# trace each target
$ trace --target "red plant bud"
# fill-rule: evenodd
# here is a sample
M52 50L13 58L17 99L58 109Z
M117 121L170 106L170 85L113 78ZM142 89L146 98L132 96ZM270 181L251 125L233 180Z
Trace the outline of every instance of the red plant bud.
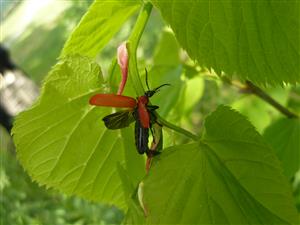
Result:
M123 43L118 47L117 52L117 57L118 63L121 69L122 75L122 79L120 84L119 87L117 94L120 95L121 95L123 91L127 80L128 74L128 60L129 62L127 47L126 48L126 43Z

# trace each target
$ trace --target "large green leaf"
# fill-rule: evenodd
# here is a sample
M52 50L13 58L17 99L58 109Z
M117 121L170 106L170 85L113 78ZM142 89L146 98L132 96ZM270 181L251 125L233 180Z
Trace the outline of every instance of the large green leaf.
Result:
M271 0L267 1L255 0L246 1L226 0L214 1L216 0L151 0L160 11L163 17L171 26L175 33L178 40L187 51L192 58L197 60L202 65L209 68L212 68L220 74L221 70L230 75L236 75L243 79L249 79L254 82L261 84L269 83L274 84L281 84L284 82L300 82L300 76L299 68L300 60L300 22L299 18L300 12L300 1L285 1Z
M250 123L240 114L231 110L227 107L220 107L207 118L205 124L205 132L201 142L168 148L158 157L145 180L143 201L145 210L149 213L148 224L166 224L170 223L183 224L290 224L297 223L297 215L292 198L289 184L281 172L278 160L275 155Z
M135 12L136 12L140 5L140 1L136 0L113 0L115 1L107 0L96 0L91 6L66 43L62 51L61 56L76 54L84 55L86 56L95 57L97 54L121 27L126 20Z
M271 124L264 132L264 136L276 151L277 154L282 163L284 170L285 174L290 178L294 176L297 171L300 170L300 119L292 119L282 118Z
M121 185L122 183L117 170L117 163L124 164L125 160L132 164L128 171L135 181L141 173L131 173L134 169L133 158L130 153L124 154L124 144L129 148L125 151L132 151L136 154L134 146L123 142L118 131L111 131L106 129L101 119L111 112L111 108L89 106L88 100L91 95L102 92L105 87L99 66L89 59L84 57L74 56L65 59L54 67L45 82L42 94L38 102L30 109L20 114L17 118L13 129L14 141L16 145L17 155L22 165L32 178L40 184L58 189L68 194L75 194L91 200L114 204L120 207L124 206L124 193ZM128 137L127 131L122 135ZM143 170L144 167L136 169Z

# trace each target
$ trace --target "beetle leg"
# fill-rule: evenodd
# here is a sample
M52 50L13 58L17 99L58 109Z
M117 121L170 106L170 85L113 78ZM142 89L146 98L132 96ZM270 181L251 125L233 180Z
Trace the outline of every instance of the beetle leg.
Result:
M160 154L160 152L159 151L148 149L150 150L146 151L146 153L148 157L152 157Z
M154 144L155 143L155 139L154 132L152 128L152 127L151 125L150 129L153 139Z
M155 113L154 115L154 111L149 111L150 119L151 123L156 123L156 119L157 120Z
M149 111L153 112L151 111L154 111L159 108L159 106L153 105L147 105L147 109L148 107Z

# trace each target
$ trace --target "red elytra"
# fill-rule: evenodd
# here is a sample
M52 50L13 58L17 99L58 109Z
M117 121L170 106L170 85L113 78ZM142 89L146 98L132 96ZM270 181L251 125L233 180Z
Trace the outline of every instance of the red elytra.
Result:
M112 107L123 108L135 108L137 104L137 100L131 97L113 94L96 94L90 98L89 102L91 105L102 106Z
M141 124L144 128L150 128L150 118L149 113L147 109L147 105L149 102L149 98L146 96L141 96L139 97L138 98L137 104L138 108L138 113Z
M147 105L149 102L149 98L146 96L141 96L137 98L137 100L131 97L113 94L96 94L90 98L89 103L92 105L109 107L124 108L128 108L133 109L137 107L138 116L142 126L145 128L150 128L150 118L149 113L147 109Z

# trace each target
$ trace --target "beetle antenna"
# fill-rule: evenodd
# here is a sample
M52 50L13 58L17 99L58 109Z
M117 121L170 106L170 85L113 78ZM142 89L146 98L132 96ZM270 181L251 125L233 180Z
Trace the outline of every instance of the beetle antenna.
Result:
M148 73L146 67L145 69L146 81L146 85L148 89L149 92L150 90L148 82Z
M164 86L171 86L171 84L167 84L169 83L161 85L153 90L155 92L159 91L160 88Z

